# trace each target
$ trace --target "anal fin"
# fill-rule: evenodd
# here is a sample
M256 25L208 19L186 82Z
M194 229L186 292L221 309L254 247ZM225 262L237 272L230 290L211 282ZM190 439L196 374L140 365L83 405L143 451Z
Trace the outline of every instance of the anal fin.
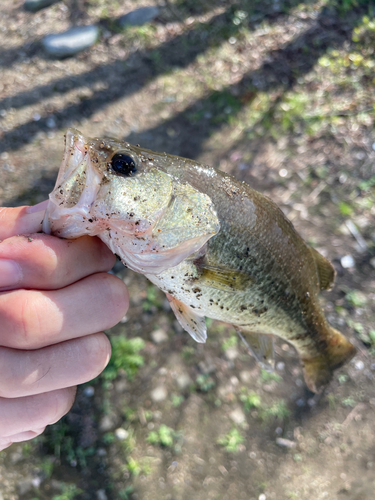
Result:
M195 312L193 308L187 305L175 298L169 294L166 294L167 298L176 317L182 328L187 331L196 342L201 343L205 343L207 336L207 332L205 320L205 316L200 316Z
M244 332L247 338L244 337L239 329L236 329L237 333L249 352L257 361L261 367L263 369L269 372L273 372L275 363L274 358L274 342L273 335L260 334L248 332Z

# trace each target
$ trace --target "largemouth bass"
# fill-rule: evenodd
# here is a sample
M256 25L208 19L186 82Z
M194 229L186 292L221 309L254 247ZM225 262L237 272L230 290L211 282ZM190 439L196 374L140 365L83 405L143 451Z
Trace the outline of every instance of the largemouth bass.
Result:
M273 337L277 336L292 344L300 355L306 383L311 391L317 392L330 381L333 371L355 355L355 348L343 335L328 324L319 305L318 292L332 286L335 273L331 263L303 241L291 223L273 201L227 174L184 158L158 153L109 138L85 138L77 130L69 129L66 135L65 153L54 190L51 194L42 230L64 238L77 238L83 235L98 236L130 269L143 274L165 293L180 324L197 342L206 342L205 316L232 324L258 360L265 365L273 363Z

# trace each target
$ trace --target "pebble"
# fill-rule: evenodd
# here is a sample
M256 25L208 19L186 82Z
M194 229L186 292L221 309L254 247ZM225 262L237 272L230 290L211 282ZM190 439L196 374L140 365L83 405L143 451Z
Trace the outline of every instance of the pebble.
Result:
M364 362L361 360L359 360L354 363L355 368L360 371L363 370L364 366Z
M225 354L226 359L230 361L234 361L239 355L239 352L237 348L235 347L228 347L230 348L226 349Z
M276 444L282 447L291 448L289 449L294 448L296 447L296 443L293 441L283 438L280 437L276 438Z
M240 407L234 409L229 415L232 421L237 424L240 425L246 421L246 418L244 413Z
M159 13L159 8L152 6L142 7L128 13L122 16L118 19L118 23L120 27L131 26L139 26L152 21Z
M166 386L160 386L151 391L150 395L151 399L155 402L160 402L166 399L168 394L167 389L164 387Z
M193 382L189 375L186 373L181 373L176 379L177 384L180 390L183 390L189 387Z
M258 500L266 500L266 495L265 494L261 494L260 496L259 494Z
M99 34L99 28L95 25L88 25L86 26L74 27L62 33L56 34L52 34L45 36L42 40L42 44L46 53L54 57L59 57L61 58L73 55L92 46L97 41Z
M92 386L89 386L85 387L85 388L83 392L86 397L92 397L94 395L95 391L94 387Z
M107 494L106 493L104 489L101 489L96 492L96 496L97 500L108 500Z
M283 362L278 362L276 365L276 370L280 371L284 371L285 367L285 363Z
M375 257L374 257L370 259L370 263L373 268L375 268Z
M123 441L128 438L129 435L128 431L122 428L119 428L114 431L115 438L116 437L119 441Z
M113 415L112 417L109 415L105 415L101 420L99 426L100 431L105 432L107 432L113 429L115 425L115 421Z
M152 332L151 333L151 337L152 341L156 344L159 344L164 342L168 340L168 334L162 329L158 329Z
M41 9L49 6L53 4L58 2L60 0L25 0L24 5L25 10L35 12Z
M343 257L342 257L340 262L341 262L342 267L345 269L351 268L355 266L355 262L352 256L351 255L347 255Z

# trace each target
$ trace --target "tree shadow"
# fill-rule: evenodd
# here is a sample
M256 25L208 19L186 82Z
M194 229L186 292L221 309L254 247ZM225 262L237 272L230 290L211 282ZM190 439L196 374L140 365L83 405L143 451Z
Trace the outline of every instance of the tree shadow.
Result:
M138 91L153 79L174 69L186 67L210 48L217 46L238 33L239 26L232 21L237 11L231 6L223 13L217 14L207 23L199 23L171 40L162 44L155 49L139 51L131 55L126 59L118 59L111 63L101 65L80 75L61 78L44 85L38 86L0 101L0 109L18 109L34 104L59 93L63 94L80 87L92 88L99 81L105 89L93 91L93 96L77 104L70 104L60 111L52 113L58 129L62 129L70 125L72 121L78 120L82 117L87 118L110 103L132 94ZM32 141L38 132L48 130L47 123L50 113L45 113L38 122L31 120L1 135L0 153L9 150L15 150ZM279 16L283 15L298 2L294 0L283 3L283 11L274 12L268 8L264 11L262 21L276 22ZM16 49L11 49L9 53L5 52L0 53L0 61L14 61ZM250 15L246 24L254 30L260 21L252 20ZM246 5L250 12L254 12L254 6L250 1ZM37 45L29 48L31 54L37 51ZM196 102L195 108L203 107L204 103ZM257 9L261 2L257 2L255 5ZM179 122L179 114L175 119Z

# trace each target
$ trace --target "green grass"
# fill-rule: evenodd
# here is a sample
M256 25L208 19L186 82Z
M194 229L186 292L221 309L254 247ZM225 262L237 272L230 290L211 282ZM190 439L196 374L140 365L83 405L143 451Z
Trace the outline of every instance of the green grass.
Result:
M137 337L129 340L125 335L118 335L110 338L112 349L112 356L106 368L101 375L105 382L109 382L115 379L121 370L126 374L129 380L132 380L138 371L140 367L142 367L144 363L144 357L139 353L144 347L145 343L141 338Z
M165 424L161 424L157 431L151 431L148 435L147 442L153 445L159 445L166 448L172 448L176 441L180 436L180 434Z
M217 443L225 448L226 451L230 453L236 453L240 450L240 446L244 441L243 437L237 428L233 427L226 435L218 439Z

